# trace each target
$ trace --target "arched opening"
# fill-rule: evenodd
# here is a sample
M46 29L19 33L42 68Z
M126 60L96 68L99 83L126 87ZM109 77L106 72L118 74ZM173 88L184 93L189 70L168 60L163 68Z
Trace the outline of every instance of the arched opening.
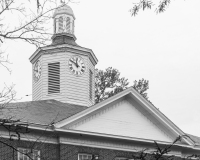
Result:
M58 28L59 33L62 32L63 32L63 17L59 17L59 23L58 21L59 30Z
M71 18L67 17L66 22L66 31L67 33L71 33L70 30L70 19Z
M72 34L74 34L74 20L72 20Z
M57 29L56 22L56 17L54 20L54 33L56 33L56 27Z

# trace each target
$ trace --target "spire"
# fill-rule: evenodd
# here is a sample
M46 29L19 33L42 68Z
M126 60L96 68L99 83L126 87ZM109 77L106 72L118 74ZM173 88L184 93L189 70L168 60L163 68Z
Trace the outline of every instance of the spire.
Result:
M54 25L54 34L52 38L52 43L54 44L58 44L69 43L73 45L78 45L75 43L76 37L74 35L74 23L75 17L72 9L68 5L63 3L56 9L53 15Z

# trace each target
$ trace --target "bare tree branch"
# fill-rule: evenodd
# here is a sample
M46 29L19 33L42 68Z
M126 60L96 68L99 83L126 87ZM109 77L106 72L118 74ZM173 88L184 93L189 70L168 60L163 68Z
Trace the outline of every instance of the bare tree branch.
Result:
M1 2L0 1L1 6L0 11L0 18L5 11L9 11L16 10L23 14L23 23L19 22L20 25L16 25L14 29L11 27L6 28L6 25L3 23L2 18L1 22L0 35L0 42L2 43L7 39L14 40L12 39L22 40L31 44L33 44L37 47L41 46L42 45L46 45L50 38L48 37L52 35L52 34L47 32L45 28L44 30L44 25L50 20L52 16L52 12L56 9L60 7L50 7L50 3L56 3L52 0L43 0L37 1L37 13L34 13L32 10L28 12L26 8L26 15L24 12L24 6L20 6L23 4L19 4L18 6L14 6L14 4L15 0L9 1L10 0L5 0Z
M134 3L132 8L130 10L131 16L136 16L140 10L144 10L143 11L147 9L152 9L153 6L156 6L156 4L154 4L152 0L141 0L137 3ZM164 12L171 2L171 0L161 0L160 2L155 9L156 13L160 13Z
M140 0L140 2L136 3L135 2L132 8L130 10L132 16L136 16L141 8L142 9L144 10L147 9L151 9L154 4L153 3L151 0Z
M3 89L1 90L0 95L0 109L4 108L9 102L10 104L10 102L15 100L16 92L14 90L14 85L8 86L5 84Z

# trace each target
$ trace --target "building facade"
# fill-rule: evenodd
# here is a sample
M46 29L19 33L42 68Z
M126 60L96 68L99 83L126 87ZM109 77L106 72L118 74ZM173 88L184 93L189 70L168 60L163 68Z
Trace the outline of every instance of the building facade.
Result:
M33 101L29 102L22 102L8 105L8 109L4 111L5 125L1 125L0 154L0 159L4 160L27 160L31 159L36 160L89 160L93 159L108 160L142 159L142 156L146 159L153 159L152 155L157 150L172 145L169 152L165 153L164 156L175 156L174 159L181 159L186 158L191 155L200 155L200 138L185 133L180 129L155 107L131 87L110 98L95 105L94 93L95 89L95 66L98 61L92 50L80 46L76 43L75 30L75 17L71 8L67 4L63 4L57 8L53 16L54 28L54 34L52 37L52 44L38 49L33 54L30 58L32 65L32 71ZM177 143L173 144L178 137Z

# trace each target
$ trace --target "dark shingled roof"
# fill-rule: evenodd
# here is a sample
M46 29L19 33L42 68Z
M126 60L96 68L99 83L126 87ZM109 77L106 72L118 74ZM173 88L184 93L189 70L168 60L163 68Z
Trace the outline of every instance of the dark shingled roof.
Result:
M18 119L23 122L27 122L29 123L47 125L53 122L55 123L60 121L86 109L88 107L75 105L72 104L64 103L54 100L41 100L39 101L22 102L16 103L11 103L7 105L6 105L4 109L2 109L3 114L0 114L0 118L2 118L6 119L12 117L12 121Z

